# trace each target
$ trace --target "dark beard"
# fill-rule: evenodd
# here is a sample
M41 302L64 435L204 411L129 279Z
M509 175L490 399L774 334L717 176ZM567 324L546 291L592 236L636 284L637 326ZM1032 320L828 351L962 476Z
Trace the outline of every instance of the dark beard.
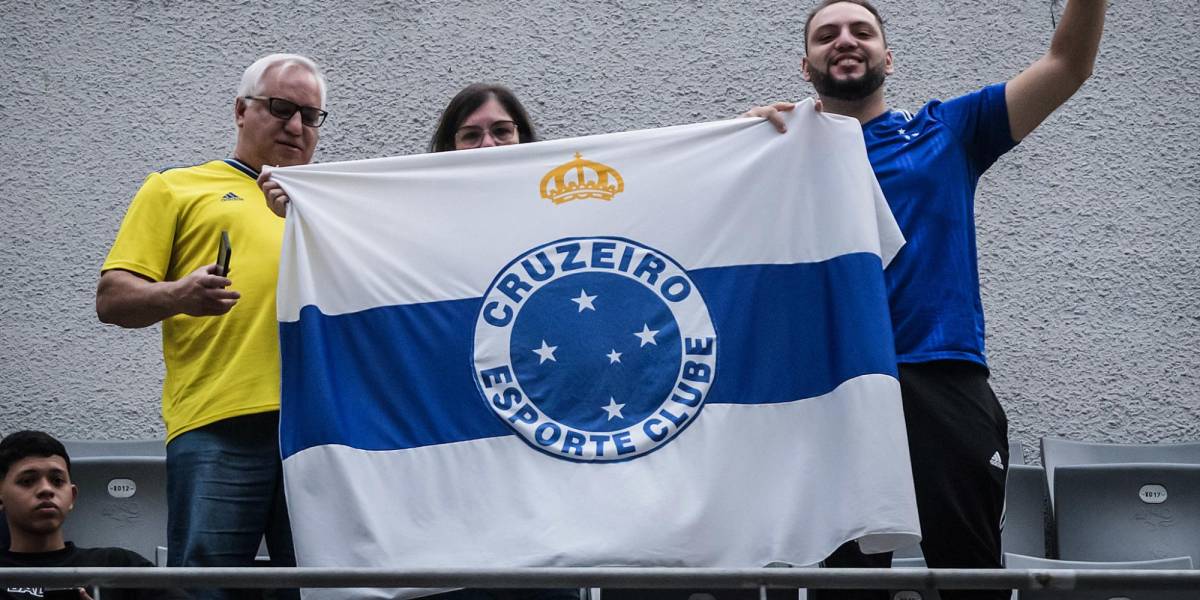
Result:
M820 96L849 101L861 100L869 96L882 86L885 76L882 64L875 67L868 66L863 76L854 79L844 80L836 80L827 72L814 67L810 67L810 76L812 84Z

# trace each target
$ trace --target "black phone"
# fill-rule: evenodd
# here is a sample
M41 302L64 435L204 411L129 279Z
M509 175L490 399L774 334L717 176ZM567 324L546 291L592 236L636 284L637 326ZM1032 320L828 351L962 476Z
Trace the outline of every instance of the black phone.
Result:
M43 600L80 600L79 587L69 587L67 588L47 588L43 590ZM90 597L95 598L94 590L88 588L84 588L88 593Z
M221 231L218 253L216 263L218 267L218 275L227 277L230 269L231 253L232 253L229 236L227 231Z

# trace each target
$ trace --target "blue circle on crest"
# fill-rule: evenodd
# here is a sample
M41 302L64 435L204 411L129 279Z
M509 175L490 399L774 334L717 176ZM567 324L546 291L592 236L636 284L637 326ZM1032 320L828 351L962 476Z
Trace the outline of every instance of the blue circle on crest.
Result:
M597 431L614 431L622 428L622 423L629 419L640 421L658 408L658 402L646 400L666 397L675 383L682 347L677 324L665 302L638 282L618 275L591 272L565 276L545 286L529 299L517 317L510 343L510 353L517 379L530 398L548 417L575 428ZM552 339L557 345L555 365L551 365L530 348L539 348L543 339ZM610 398L623 400L622 419L592 408L608 404ZM643 325L656 332L653 346L630 334L642 330ZM573 302L580 294L597 296L590 301L595 308L579 307Z
M493 281L483 299L474 334L473 360L477 386L489 408L533 448L561 459L588 462L610 462L640 457L672 441L698 417L716 373L716 335L706 304L685 270L669 256L646 246L620 237L566 238L534 248L511 261Z

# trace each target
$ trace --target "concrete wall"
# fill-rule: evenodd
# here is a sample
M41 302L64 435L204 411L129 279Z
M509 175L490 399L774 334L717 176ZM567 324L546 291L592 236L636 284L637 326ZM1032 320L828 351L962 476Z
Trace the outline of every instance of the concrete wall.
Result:
M158 327L129 331L97 323L93 305L97 273L129 201L148 171L228 156L233 144L232 99L241 70L261 54L284 50L313 56L328 70L330 112L316 160L332 161L421 152L446 101L464 84L478 80L504 81L523 97L544 137L552 138L726 118L767 100L803 98L812 92L797 74L805 3L733 2L678 3L625 0L586 3L470 1L347 2L74 2L43 9L4 0L1 19L0 156L0 432L37 427L68 437L128 438L162 435L158 409L162 371ZM1114 2L1094 77L1079 94L984 176L978 202L979 248L995 388L1007 408L1013 434L1028 443L1047 433L1105 441L1200 440L1200 239L1197 206L1200 199L1200 78L1193 58L1200 55L1200 12L1185 2ZM898 69L888 83L893 107L916 109L928 98L955 95L1014 75L1046 49L1052 30L1049 0L977 2L881 0Z

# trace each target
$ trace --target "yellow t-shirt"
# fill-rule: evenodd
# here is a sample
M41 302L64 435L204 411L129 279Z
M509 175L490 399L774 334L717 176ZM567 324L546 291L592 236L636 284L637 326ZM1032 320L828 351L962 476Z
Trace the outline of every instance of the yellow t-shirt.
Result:
M173 316L162 322L163 350L166 373L162 394L162 411L169 439L179 434L226 418L277 410L280 402L280 365L275 293L284 221L270 212L255 179L255 171L235 160L218 160L191 167L171 169L149 175L131 204L101 271L121 268L157 281L176 281L200 267L216 261L221 230L228 231L232 250L229 277L241 297L229 313L214 317Z

